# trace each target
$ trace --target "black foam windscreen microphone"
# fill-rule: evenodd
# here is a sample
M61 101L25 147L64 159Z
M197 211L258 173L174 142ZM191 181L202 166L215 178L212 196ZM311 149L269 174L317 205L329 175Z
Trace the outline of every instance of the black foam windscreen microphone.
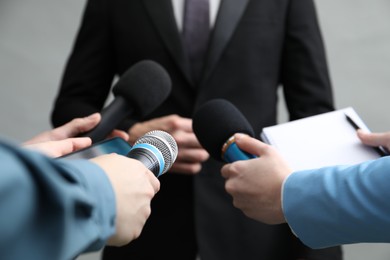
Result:
M195 112L193 118L193 130L200 143L209 153L213 158L220 161L231 162L239 160L245 160L255 158L255 156L242 151L238 147L235 143L233 138L235 133L242 133L247 134L253 137L254 133L253 128L244 116L233 104L226 100L222 99L213 99L200 106Z
M153 172L156 177L158 177L167 172L171 167L176 159L178 151L177 143L171 135L166 132L159 130L155 130L147 133L138 139L136 141L130 151L127 155L130 158L136 159L143 163L147 168Z
M149 60L145 60L137 63L128 69L120 78L113 88L114 100L100 112L102 117L100 123L92 130L81 135L82 136L91 138L93 143L103 140L110 132L116 128L121 121L130 115L140 118L150 113L158 107L168 96L171 90L171 80L168 74L164 68L156 62Z

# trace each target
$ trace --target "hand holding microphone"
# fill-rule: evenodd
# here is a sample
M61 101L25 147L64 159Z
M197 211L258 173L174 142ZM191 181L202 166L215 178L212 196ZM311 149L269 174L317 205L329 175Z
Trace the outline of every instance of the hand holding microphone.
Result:
M242 149L258 156L259 158L251 160L239 161L224 165L221 170L222 176L226 179L225 184L225 189L233 198L233 202L234 206L242 210L246 216L268 224L277 224L284 223L285 221L281 205L281 192L283 183L286 177L292 173L292 170L275 148L258 140L243 134L235 134L237 145Z
M123 246L139 236L142 230L144 225L151 213L151 202L154 196L160 190L160 184L158 179L138 161L129 159L123 156L115 154L106 154L90 160L103 169L111 184L114 194L116 212L115 219L115 233L107 242L108 245L117 246ZM94 189L99 189L99 186Z
M117 154L138 160L157 177L158 177L167 172L171 168L177 157L178 151L177 143L171 135L161 130L155 130L147 133L136 140L135 144L131 147L129 143L119 138L114 138L93 144L93 145L84 149L59 157L59 159L69 160L80 159L89 159L108 154Z
M136 141L127 156L140 162L139 164L133 160L126 159L125 157L114 154L109 154L93 158L92 161L99 165L106 173L112 185L115 195L117 206L117 213L116 234L109 239L108 244L119 246L126 244L139 236L144 225L151 212L150 203L153 197L160 188L160 183L156 178L167 172L174 162L177 156L177 146L176 142L172 136L164 131L156 130L147 133ZM154 173L154 178L150 172Z
M247 160L257 157L243 151L236 145L234 138L234 133L243 133L253 137L254 133L252 126L237 108L233 104L226 100L222 99L215 99L207 102L198 108L193 117L193 129L200 143L210 154L213 158L220 161L231 162L239 160Z
M226 178L225 187L226 191L233 197L233 202L234 206L240 209L249 217L270 224L276 224L285 222L281 206L281 185L285 177L291 173L291 170L280 155L273 147L261 142L253 137L253 130L249 123L237 108L228 101L220 99L216 99L210 101L199 107L194 117L194 131L201 143L215 159L230 162L221 168L222 177ZM251 160L253 157L258 159Z

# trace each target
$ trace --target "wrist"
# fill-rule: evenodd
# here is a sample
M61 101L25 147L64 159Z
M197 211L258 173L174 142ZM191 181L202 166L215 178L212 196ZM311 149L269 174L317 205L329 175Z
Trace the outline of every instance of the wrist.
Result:
M285 175L283 180L281 184L280 196L281 196L279 201L280 203L280 210L281 215L283 218L283 222L286 223L287 221L286 217L285 216L284 201L284 197L286 194L284 193L287 181L289 178L293 173L293 172L288 173L290 174Z

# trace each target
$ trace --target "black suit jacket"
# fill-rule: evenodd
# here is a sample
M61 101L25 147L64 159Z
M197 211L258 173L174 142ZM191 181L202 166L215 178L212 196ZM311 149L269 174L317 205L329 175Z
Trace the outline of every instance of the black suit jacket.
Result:
M291 120L333 110L332 94L324 48L312 0L222 0L217 19L212 34L202 79L199 84L194 84L179 32L176 25L170 0L89 0L83 18L82 25L66 68L52 115L53 125L60 125L76 117L84 116L102 109L115 75L120 75L133 64L144 59L151 59L161 64L170 74L173 84L171 96L155 111L145 118L129 118L120 126L126 130L137 120L144 120L170 114L178 114L184 117L191 117L197 106L213 98L224 98L232 102L249 120L258 136L262 128L276 123L278 86L282 86ZM202 260L227 259L295 259L302 257L309 259L341 259L340 249L309 250L294 237L286 225L267 226L245 217L242 212L233 207L230 196L224 191L224 181L220 175L221 164L209 159L198 176L192 177L168 173L161 177L161 190L153 200L152 214L145 227L141 237L126 247L118 249L109 248L104 251L107 259L124 259L124 255L132 259L190 259L198 250Z

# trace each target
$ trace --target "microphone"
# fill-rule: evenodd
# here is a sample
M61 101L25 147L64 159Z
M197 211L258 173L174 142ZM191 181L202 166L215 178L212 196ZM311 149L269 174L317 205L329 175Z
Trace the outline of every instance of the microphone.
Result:
M216 160L230 163L239 160L246 160L256 158L256 156L243 151L236 145L234 138L234 133L242 133L247 134L253 137L254 133L252 126L243 115L233 104L226 100L222 99L215 99L207 102L200 106L196 111L193 117L193 130L200 143L209 153Z
M113 88L114 100L105 108L101 112L102 117L100 123L92 130L81 135L82 136L91 138L93 143L103 140L123 119L130 115L140 118L150 113L158 107L168 96L171 90L171 80L168 74L162 66L155 62L150 60L145 60L137 63L128 69L120 78Z
M177 143L171 135L166 132L159 130L155 130L147 133L141 137L137 139L127 156L134 159L138 160L144 164L147 168L153 172L156 177L158 177L167 172L171 167L176 159L178 151Z

